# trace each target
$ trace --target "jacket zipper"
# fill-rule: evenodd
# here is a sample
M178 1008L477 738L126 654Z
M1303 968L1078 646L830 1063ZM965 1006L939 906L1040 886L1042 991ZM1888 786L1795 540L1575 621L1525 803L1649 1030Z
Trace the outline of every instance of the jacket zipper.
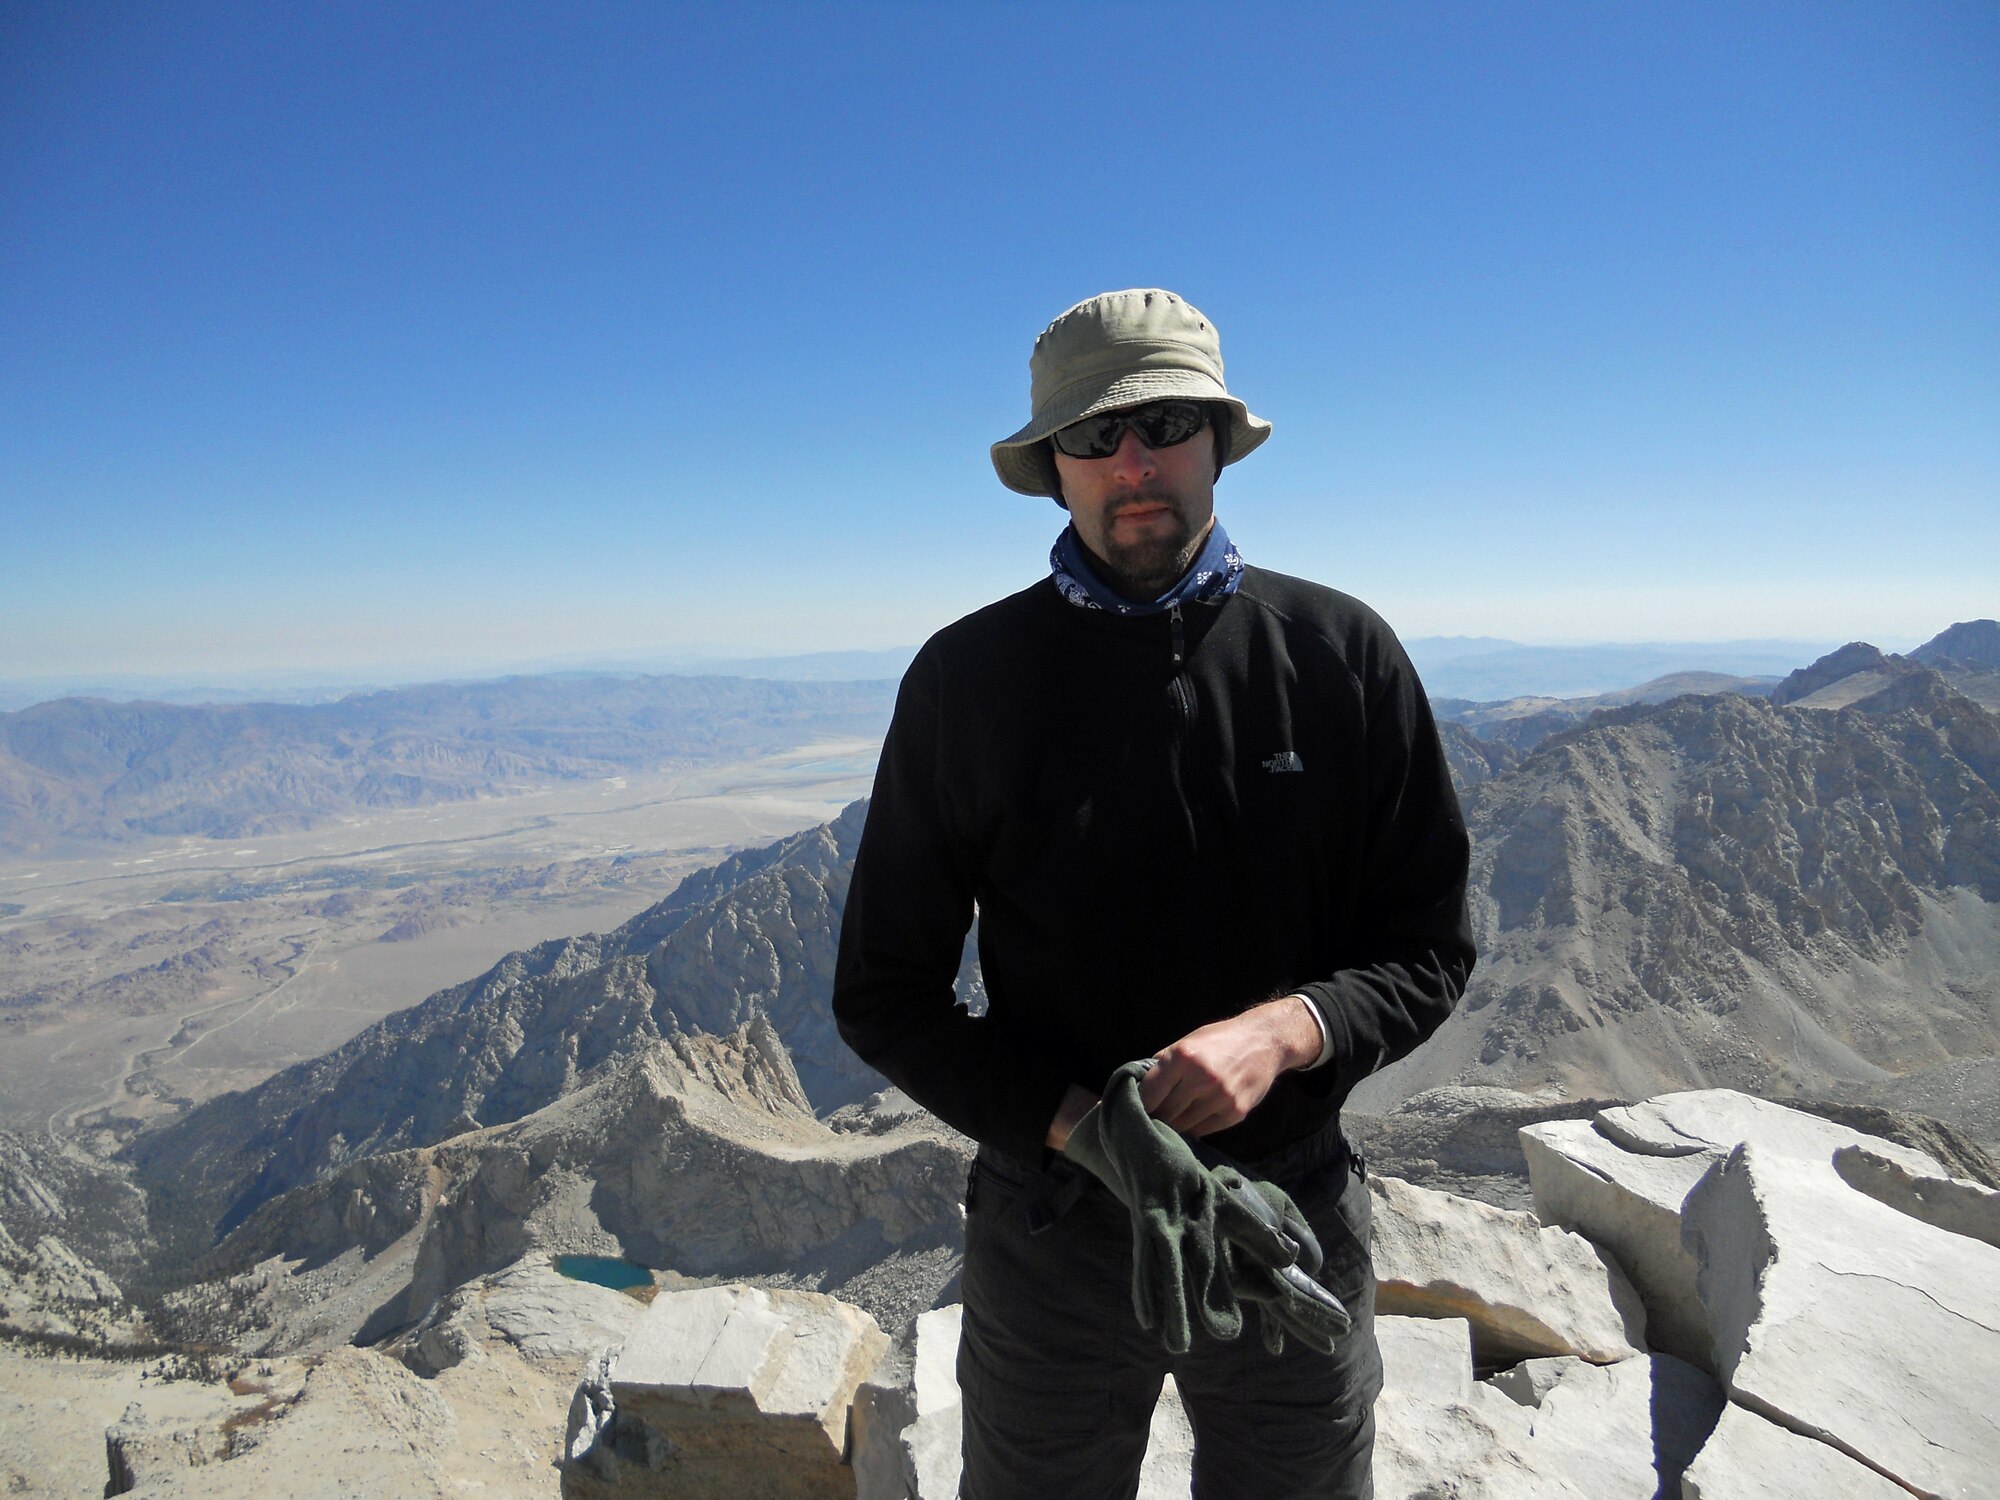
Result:
M1181 606L1177 603L1170 606L1172 662L1175 668L1172 684L1175 700L1180 710L1183 726L1192 721L1194 706L1192 690L1182 669L1185 661L1185 634Z

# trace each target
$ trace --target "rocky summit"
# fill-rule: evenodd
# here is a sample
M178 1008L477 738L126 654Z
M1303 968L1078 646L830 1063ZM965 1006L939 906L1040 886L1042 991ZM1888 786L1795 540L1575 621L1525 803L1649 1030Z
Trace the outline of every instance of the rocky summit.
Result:
M1739 1093L1695 1090L1524 1128L1536 1208L1507 1211L1378 1176L1372 1181L1385 1388L1376 1407L1376 1493L1385 1500L1652 1500L1982 1498L2000 1467L2000 1426L1988 1398L2000 1377L2000 1193L1950 1174L1923 1153ZM531 1258L484 1275L440 1303L424 1327L381 1349L348 1348L320 1361L267 1360L179 1421L132 1412L110 1430L111 1494L236 1496L440 1494L476 1484L486 1493L603 1500L646 1495L944 1500L958 1491L957 1306L946 1304L886 1331L866 1312L834 1296L732 1283L658 1291L647 1304L561 1279ZM1192 1434L1170 1381L1161 1396L1139 1494L1154 1500L1188 1495ZM496 1421L550 1423L496 1443Z

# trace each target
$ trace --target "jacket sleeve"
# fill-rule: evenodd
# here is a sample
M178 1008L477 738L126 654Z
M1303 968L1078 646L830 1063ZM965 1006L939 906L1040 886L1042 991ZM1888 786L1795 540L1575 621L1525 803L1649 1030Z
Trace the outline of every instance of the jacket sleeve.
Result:
M962 830L968 819L946 776L940 723L941 663L928 647L905 675L879 765L843 913L832 1006L842 1038L864 1060L952 1127L1023 1160L1035 1160L1069 1081L1058 1067L1011 1032L1003 1017L974 1017L957 1002L954 985L974 908L980 862L976 842Z
M1326 1021L1333 1052L1327 1065L1303 1076L1309 1090L1342 1098L1365 1077L1410 1053L1445 1022L1463 991L1477 956L1466 909L1469 838L1427 700L1413 666L1385 625L1369 644L1360 669L1365 706L1363 835L1354 904L1355 960L1330 976L1300 988Z

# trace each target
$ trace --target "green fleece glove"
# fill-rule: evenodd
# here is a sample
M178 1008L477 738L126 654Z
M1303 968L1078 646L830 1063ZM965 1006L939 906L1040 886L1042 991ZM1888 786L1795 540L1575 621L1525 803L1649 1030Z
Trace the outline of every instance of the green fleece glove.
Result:
M1217 1223L1220 1195L1216 1184L1179 1134L1148 1116L1139 1100L1138 1081L1147 1069L1135 1061L1115 1071L1100 1101L1073 1127L1061 1154L1092 1172L1119 1200L1131 1215L1133 1258L1132 1299L1140 1327L1158 1331L1168 1352L1183 1353L1190 1348L1194 1317L1213 1338L1233 1339L1242 1332L1243 1320L1224 1265L1224 1242Z
M1336 1341L1351 1331L1352 1319L1339 1297L1313 1279L1323 1262L1323 1253L1307 1221L1288 1194L1271 1182L1251 1178L1233 1166L1221 1165L1209 1169L1221 1190L1230 1198L1251 1205L1267 1225L1275 1226L1294 1249L1288 1259L1273 1259L1252 1239L1231 1240L1226 1259L1227 1275L1234 1295L1256 1307L1262 1343L1274 1358L1282 1353L1287 1332L1309 1347L1331 1354Z

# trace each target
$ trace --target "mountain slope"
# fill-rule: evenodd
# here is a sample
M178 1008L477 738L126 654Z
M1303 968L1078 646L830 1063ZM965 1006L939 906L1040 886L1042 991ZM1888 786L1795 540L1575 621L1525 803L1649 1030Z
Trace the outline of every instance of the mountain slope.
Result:
M813 1107L824 1112L872 1094L883 1082L839 1043L828 1008L838 921L863 812L857 803L834 821L723 862L611 933L553 941L505 958L485 974L372 1026L335 1051L285 1070L251 1090L220 1097L132 1143L126 1155L154 1198L156 1222L188 1254L236 1224L266 1200L372 1154L435 1143L472 1129L515 1121L577 1090L614 1062L667 1038L688 1033L729 1034L754 1017L766 1017L784 1042Z
M209 1269L239 1272L275 1256L313 1269L361 1249L319 1280L349 1283L348 1306L296 1308L283 1318L289 1344L378 1337L417 1320L436 1299L535 1250L609 1254L687 1275L767 1276L841 1292L879 1312L907 1317L926 1305L955 1265L968 1143L921 1115L877 1131L838 1132L815 1117L773 1028L760 1017L726 1035L683 1034L637 1047L583 1086L512 1123L364 1158L263 1204L214 1252ZM905 1261L902 1288L881 1266ZM922 1271L907 1266L913 1256L932 1262Z
M1813 711L1728 695L1611 712L1546 742L1513 771L1485 786L1473 812L1473 893L1482 960L1460 1010L1424 1050L1365 1086L1358 1107L1382 1109L1411 1092L1452 1083L1557 1084L1570 1093L1644 1096L1666 1088L1725 1084L1768 1095L1875 1093L1953 1060L2000 1055L2000 722L1920 668L1859 708Z
M1910 653L1911 659L1929 665L1954 663L2000 669L2000 621L1982 619L1956 623Z

